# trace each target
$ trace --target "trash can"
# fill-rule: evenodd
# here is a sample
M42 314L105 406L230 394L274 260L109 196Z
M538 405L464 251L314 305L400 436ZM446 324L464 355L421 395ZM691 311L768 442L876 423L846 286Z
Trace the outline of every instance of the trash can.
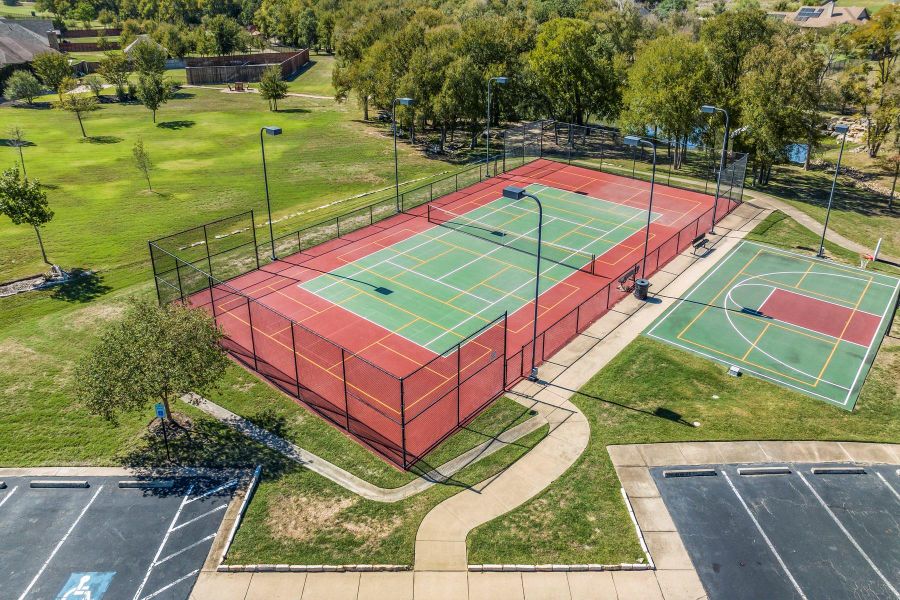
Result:
M643 301L647 300L650 282L644 278L635 280L634 291L633 293L636 298Z

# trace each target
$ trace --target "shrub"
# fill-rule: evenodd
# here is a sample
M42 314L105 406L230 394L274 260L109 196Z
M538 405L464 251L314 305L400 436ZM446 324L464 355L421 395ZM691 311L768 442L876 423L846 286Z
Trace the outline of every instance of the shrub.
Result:
M28 104L32 104L35 97L41 95L42 90L42 86L34 75L27 71L23 70L17 70L8 78L5 95L12 100L24 100Z

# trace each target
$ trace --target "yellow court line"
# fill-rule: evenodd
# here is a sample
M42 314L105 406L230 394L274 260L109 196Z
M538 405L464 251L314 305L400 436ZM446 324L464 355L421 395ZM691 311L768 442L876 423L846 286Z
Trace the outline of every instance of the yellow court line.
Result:
M850 315L844 325L838 338L838 342L836 342L829 356L817 377L817 381L821 380L822 376L832 360L836 352L839 343L856 313L870 286L871 286L872 280L870 279L853 308Z
M804 295L813 296L818 296L822 298L836 302L849 303L855 302L853 300L833 296L820 292L799 287L764 277L754 277L754 280L761 281L775 285L779 287L800 290ZM845 306L845 308L851 308L851 306Z
M454 296L448 301L452 302L456 300L456 299L465 294L471 294L472 290L482 285L487 285L484 279L475 283L468 288ZM491 275L491 277L498 276L507 270L512 266L507 264L504 268Z
M746 360L749 355L753 350L757 348L757 345L760 341L768 329L770 324L767 323L761 331L757 337L747 350L741 360Z
M815 264L814 262L810 261L808 267L801 277L799 281L796 284L796 288L799 289L803 282L803 281L810 272Z

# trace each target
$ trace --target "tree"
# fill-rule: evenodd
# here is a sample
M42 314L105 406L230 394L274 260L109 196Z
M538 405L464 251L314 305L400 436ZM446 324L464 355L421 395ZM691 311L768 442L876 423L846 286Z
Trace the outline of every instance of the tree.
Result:
M818 75L822 66L822 56L810 48L812 44L800 33L786 30L775 37L770 44L757 46L749 52L744 63L746 71L739 81L741 113L746 130L741 137L751 146L759 171L758 182L763 185L769 182L773 163L786 159L788 145L799 139L806 139L812 129L821 127L821 118L817 110L819 96Z
M205 21L205 28L209 36L213 39L216 52L220 55L226 55L233 54L239 46L239 38L242 30L237 21L232 18L220 14L212 17Z
M628 84L624 96L625 109L623 120L627 128L640 134L651 128L674 144L674 168L680 168L688 140L697 127L699 119L699 107L707 95L710 73L703 46L684 35L675 34L658 38L650 42L639 51L633 65L628 74Z
M144 105L148 109L152 111L153 122L156 123L156 111L171 98L172 94L171 86L168 80L158 74L140 75L136 93L138 98Z
M318 33L318 20L315 11L311 8L307 8L300 16L297 23L297 41L299 46L310 49L314 48L318 51L319 44Z
M6 83L6 88L5 95L12 100L24 100L29 105L33 104L34 98L41 95L42 89L40 82L30 72L23 70L17 70L12 73Z
M164 74L167 56L166 51L156 43L151 40L144 39L136 44L131 50L129 57L135 71L141 76L160 75Z
M19 126L13 126L9 128L8 133L11 144L18 149L19 156L22 169L23 177L27 177L27 173L24 160L23 147L29 143L24 139L25 133Z
M87 76L83 80L83 84L87 86L97 99L99 100L101 93L103 89L103 83L102 78L98 75L92 74Z
M97 16L96 11L93 5L87 1L81 0L76 5L72 14L72 15L76 20L81 21L85 29L91 28L91 23Z
M270 112L271 110L278 111L277 102L287 96L288 86L286 82L282 79L282 75L280 67L273 65L265 69L261 77L258 88L260 97L268 101Z
M124 99L126 92L126 87L128 83L131 72L131 65L127 57L123 54L107 52L100 61L98 71L101 76L111 85L115 86L117 96L120 101Z
M578 124L583 124L589 115L612 116L618 111L620 91L611 56L602 46L592 27L585 21L568 18L550 20L543 25L528 59L528 63L537 85L546 97L554 116L566 118Z
M64 90L60 88L65 79L72 76L72 69L69 64L67 58L62 54L55 52L47 52L36 55L32 61L32 66L39 79L48 87L57 92L61 101Z
M62 95L62 99L57 104L58 108L71 112L77 117L83 138L87 138L83 123L83 117L85 113L93 112L99 108L96 97L84 94L78 94L70 92Z
M149 153L145 148L141 137L138 137L132 149L132 153L136 168L143 174L147 182L149 191L153 192L150 177L150 172L153 166Z
M49 264L40 233L40 227L52 220L54 213L49 207L46 194L42 189L39 182L35 180L30 181L24 176L20 178L18 165L5 170L0 178L0 213L7 215L15 225L26 224L33 226L37 237L44 262Z
M91 412L115 423L118 414L146 409L151 402L163 402L168 418L172 419L171 400L190 392L203 394L210 390L223 375L228 364L228 359L218 343L224 336L206 313L177 304L171 304L161 307L147 300L131 299L120 319L108 326L102 333L98 342L77 367L75 394Z

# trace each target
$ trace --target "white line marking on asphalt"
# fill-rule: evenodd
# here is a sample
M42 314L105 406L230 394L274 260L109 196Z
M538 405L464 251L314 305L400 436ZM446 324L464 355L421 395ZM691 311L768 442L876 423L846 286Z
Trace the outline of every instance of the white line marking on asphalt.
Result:
M172 528L169 532L180 529L216 512L223 510L228 507L225 503L192 519Z
M200 500L218 492L233 486L237 485L239 479L234 479L227 482L198 496L187 501L187 505L195 501Z
M773 544L748 506L732 482L727 473L723 471L723 475L725 479L759 532L770 550L775 557L797 592L804 600L808 600L806 596L795 579Z
M881 479L881 480L890 490L896 498L900 501L900 494L894 488L884 477L881 473L876 472L877 477Z
M59 541L49 556L43 564L38 572L31 581L28 586L19 597L19 600L23 600L29 593L54 557L66 540L94 502L104 487L102 484L96 491L88 502L81 511L76 519L69 528L63 537Z
M156 561L155 566L163 563L195 547L204 543L205 542L214 538L216 534L215 533L207 536L193 543L188 546L169 555Z
M857 542L836 516L828 505L824 501L815 489L806 479L802 473L798 473L801 479L810 490L821 505L856 549L885 584L893 593L895 597L900 598L900 594L882 573Z
M138 600L163 549L166 544L175 524L176 523L194 488L193 482L189 487L186 494L174 516L167 531L150 564L141 583L132 599Z
M2 500L0 500L0 507L2 507L17 490L19 486L15 486L6 494Z
M184 576L170 583L156 591L142 598L141 600L149 600L153 598L162 593L170 588L195 575L199 572L199 569L196 569Z

